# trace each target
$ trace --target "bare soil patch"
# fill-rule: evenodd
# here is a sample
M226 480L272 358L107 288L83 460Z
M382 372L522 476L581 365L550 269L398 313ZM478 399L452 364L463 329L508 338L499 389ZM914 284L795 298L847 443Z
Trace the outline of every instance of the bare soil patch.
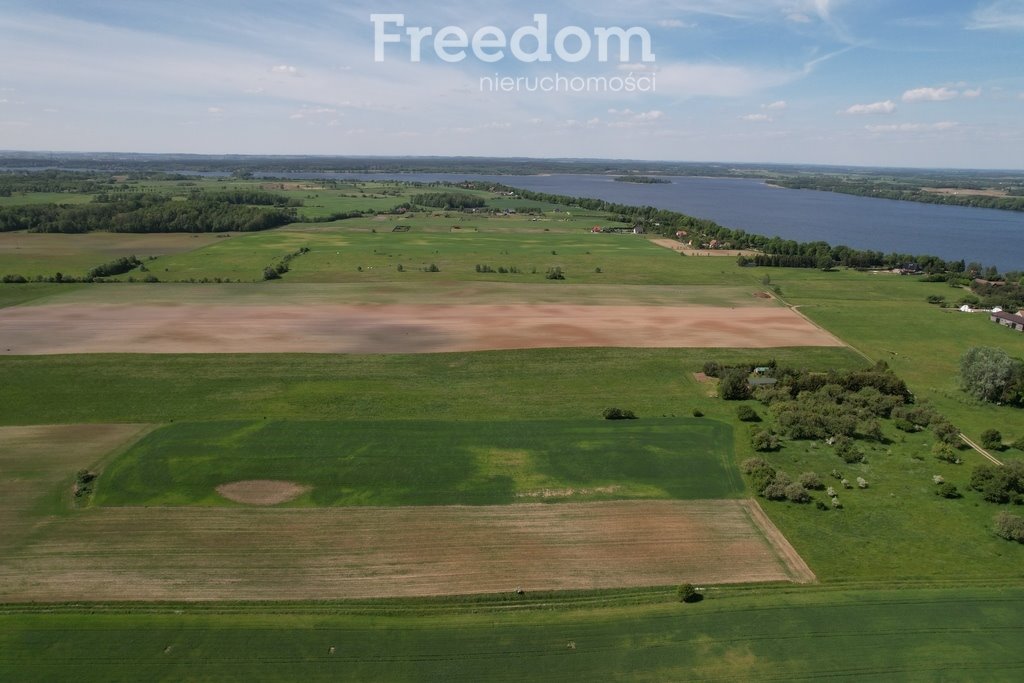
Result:
M219 495L231 501L245 504L266 506L279 504L293 500L311 489L310 488L293 482L274 480L247 480L223 484L215 488Z
M587 589L692 583L700 585L774 581L805 581L813 578L801 565L767 517L755 517L751 501L623 501L577 504L521 504L510 506L299 509L135 508L90 509L58 521L15 554L0 557L0 600L13 602L83 600L207 600L328 599L510 592L519 585L526 591Z
M780 307L731 308L703 306L599 306L550 304L470 305L278 305L170 304L166 305L53 303L45 306L14 307L0 310L0 354L21 355L84 353L250 353L297 352L334 353L415 353L577 347L710 348L763 348L804 346L843 346L842 342L794 312Z

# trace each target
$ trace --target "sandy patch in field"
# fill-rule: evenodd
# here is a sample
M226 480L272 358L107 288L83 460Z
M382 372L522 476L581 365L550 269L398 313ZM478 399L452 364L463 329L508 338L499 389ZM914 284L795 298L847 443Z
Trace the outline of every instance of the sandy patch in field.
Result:
M223 497L234 502L252 505L274 505L293 500L304 493L310 490L310 487L300 485L293 482L272 480L248 480L222 484L215 489Z
M843 346L842 342L789 309L778 307L729 308L702 306L599 306L544 304L474 305L247 305L81 305L56 303L44 306L14 307L0 310L0 353L18 355L81 353L263 353L284 352L353 353L415 353L577 347L708 348L763 348L804 346Z
M724 500L716 501L625 501L573 504L530 503L505 506L372 507L321 509L109 508L89 509L63 518L14 554L0 557L0 600L8 602L86 600L300 600L511 592L519 585L526 591L612 588L633 586L814 580L813 574L753 501Z

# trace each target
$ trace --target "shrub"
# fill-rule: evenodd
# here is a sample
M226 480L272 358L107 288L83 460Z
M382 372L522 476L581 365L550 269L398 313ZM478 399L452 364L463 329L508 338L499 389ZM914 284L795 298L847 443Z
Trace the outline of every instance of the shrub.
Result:
M939 484L936 490L936 494L947 499L956 499L962 497L956 486L948 482L944 482Z
M716 378L720 375L721 368L720 364L714 361L707 361L703 367L703 372L706 376Z
M1017 500L1024 491L1024 462L1016 461L1007 462L1003 467L990 464L977 465L972 472L970 483L972 489L980 492L986 501L1002 504Z
M694 408L692 412L693 417L698 418L702 417L705 415L704 414L700 409Z
M803 504L811 501L811 497L805 488L798 483L793 483L785 487L785 497L792 502Z
M729 369L721 374L719 385L719 394L722 399L727 400L745 400L751 397L751 388L747 379L747 374L741 370L733 369Z
M848 439L836 440L835 446L836 454L845 462L849 464L860 463L865 461L865 456L863 452L859 450L852 440Z
M751 444L755 451L762 452L777 451L780 447L780 440L776 435L767 430L761 430L752 434L751 439Z
M1024 543L1024 517L1017 516L1004 511L996 515L994 519L995 530L996 534L1005 539L1015 541L1019 543Z
M831 502L833 509L841 509L842 505L837 497L832 497Z
M822 501L818 500L815 500L815 506L818 510L827 511L829 508L827 504Z
M830 472L831 476L837 480L842 480L843 476L841 472L836 469L834 469Z
M557 266L553 268L549 268L545 276L546 279L551 280L565 280L565 275L561 267Z
M800 485L809 490L821 490L825 488L824 484L819 476L814 472L805 472L798 476L797 481Z
M930 425L935 435L944 443L955 446L960 444L959 431L956 427L947 421L941 419L938 421L933 421Z
M896 418L893 422L894 426L898 429L905 432L911 433L915 432L920 428L905 418Z
M689 583L684 583L679 586L677 590L677 594L680 601L684 603L693 603L701 600L702 596L695 586Z
M858 477L856 481L859 488L863 489L867 489L869 485L867 481L863 478L862 477Z
M267 281L279 279L282 277L273 267L266 267L263 272L263 280Z
M833 487L829 486L826 491L826 495L831 498L836 498L837 494L836 490Z
M1013 442L1012 447L1018 450L1024 451L1024 437L1022 437L1017 439L1017 440Z
M763 458L756 457L754 458L748 458L741 463L741 470L746 474L752 474L756 471L764 469L771 469L771 465Z
M763 488L760 493L765 498L769 500L785 500L787 497L787 485L774 481L772 481Z
M760 422L761 418L751 406L747 405L742 405L737 408L736 414L739 420L745 422Z
M440 269L436 264L432 263L431 265L426 268L426 272L431 272L433 273L440 272Z
M962 461L958 454L950 445L943 443L936 443L932 449L932 453L937 459L954 464L960 464Z
M613 407L604 410L602 416L607 420L626 420L637 419L637 418L633 411Z
M982 446L987 449L996 450L1002 450L1002 435L997 429L988 429L981 433L980 441Z

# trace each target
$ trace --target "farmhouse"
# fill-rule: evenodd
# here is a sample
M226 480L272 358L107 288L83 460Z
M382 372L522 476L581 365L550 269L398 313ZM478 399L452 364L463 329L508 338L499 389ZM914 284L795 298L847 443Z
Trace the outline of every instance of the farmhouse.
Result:
M991 313L990 321L1003 325L1020 332L1024 332L1024 316L1017 314L1012 314L1000 311Z

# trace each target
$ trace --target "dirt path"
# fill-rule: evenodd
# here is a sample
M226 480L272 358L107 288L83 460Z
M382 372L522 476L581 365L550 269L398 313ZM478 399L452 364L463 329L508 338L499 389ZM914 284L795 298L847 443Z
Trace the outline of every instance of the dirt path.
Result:
M817 580L815 575L777 527L771 521L756 500L748 500L743 502L751 516L752 521L764 534L773 548L779 553L779 557L789 571L791 579L797 583L811 583Z
M550 304L470 305L244 305L51 304L0 309L0 353L11 355L91 353L236 353L307 352L330 353L414 353L573 347L686 348L763 348L844 345L841 341L794 312L780 307L731 308L703 306L591 306Z
M960 439L973 449L990 461L998 466L1003 466L1003 463L997 459L975 442L962 433L959 434Z

